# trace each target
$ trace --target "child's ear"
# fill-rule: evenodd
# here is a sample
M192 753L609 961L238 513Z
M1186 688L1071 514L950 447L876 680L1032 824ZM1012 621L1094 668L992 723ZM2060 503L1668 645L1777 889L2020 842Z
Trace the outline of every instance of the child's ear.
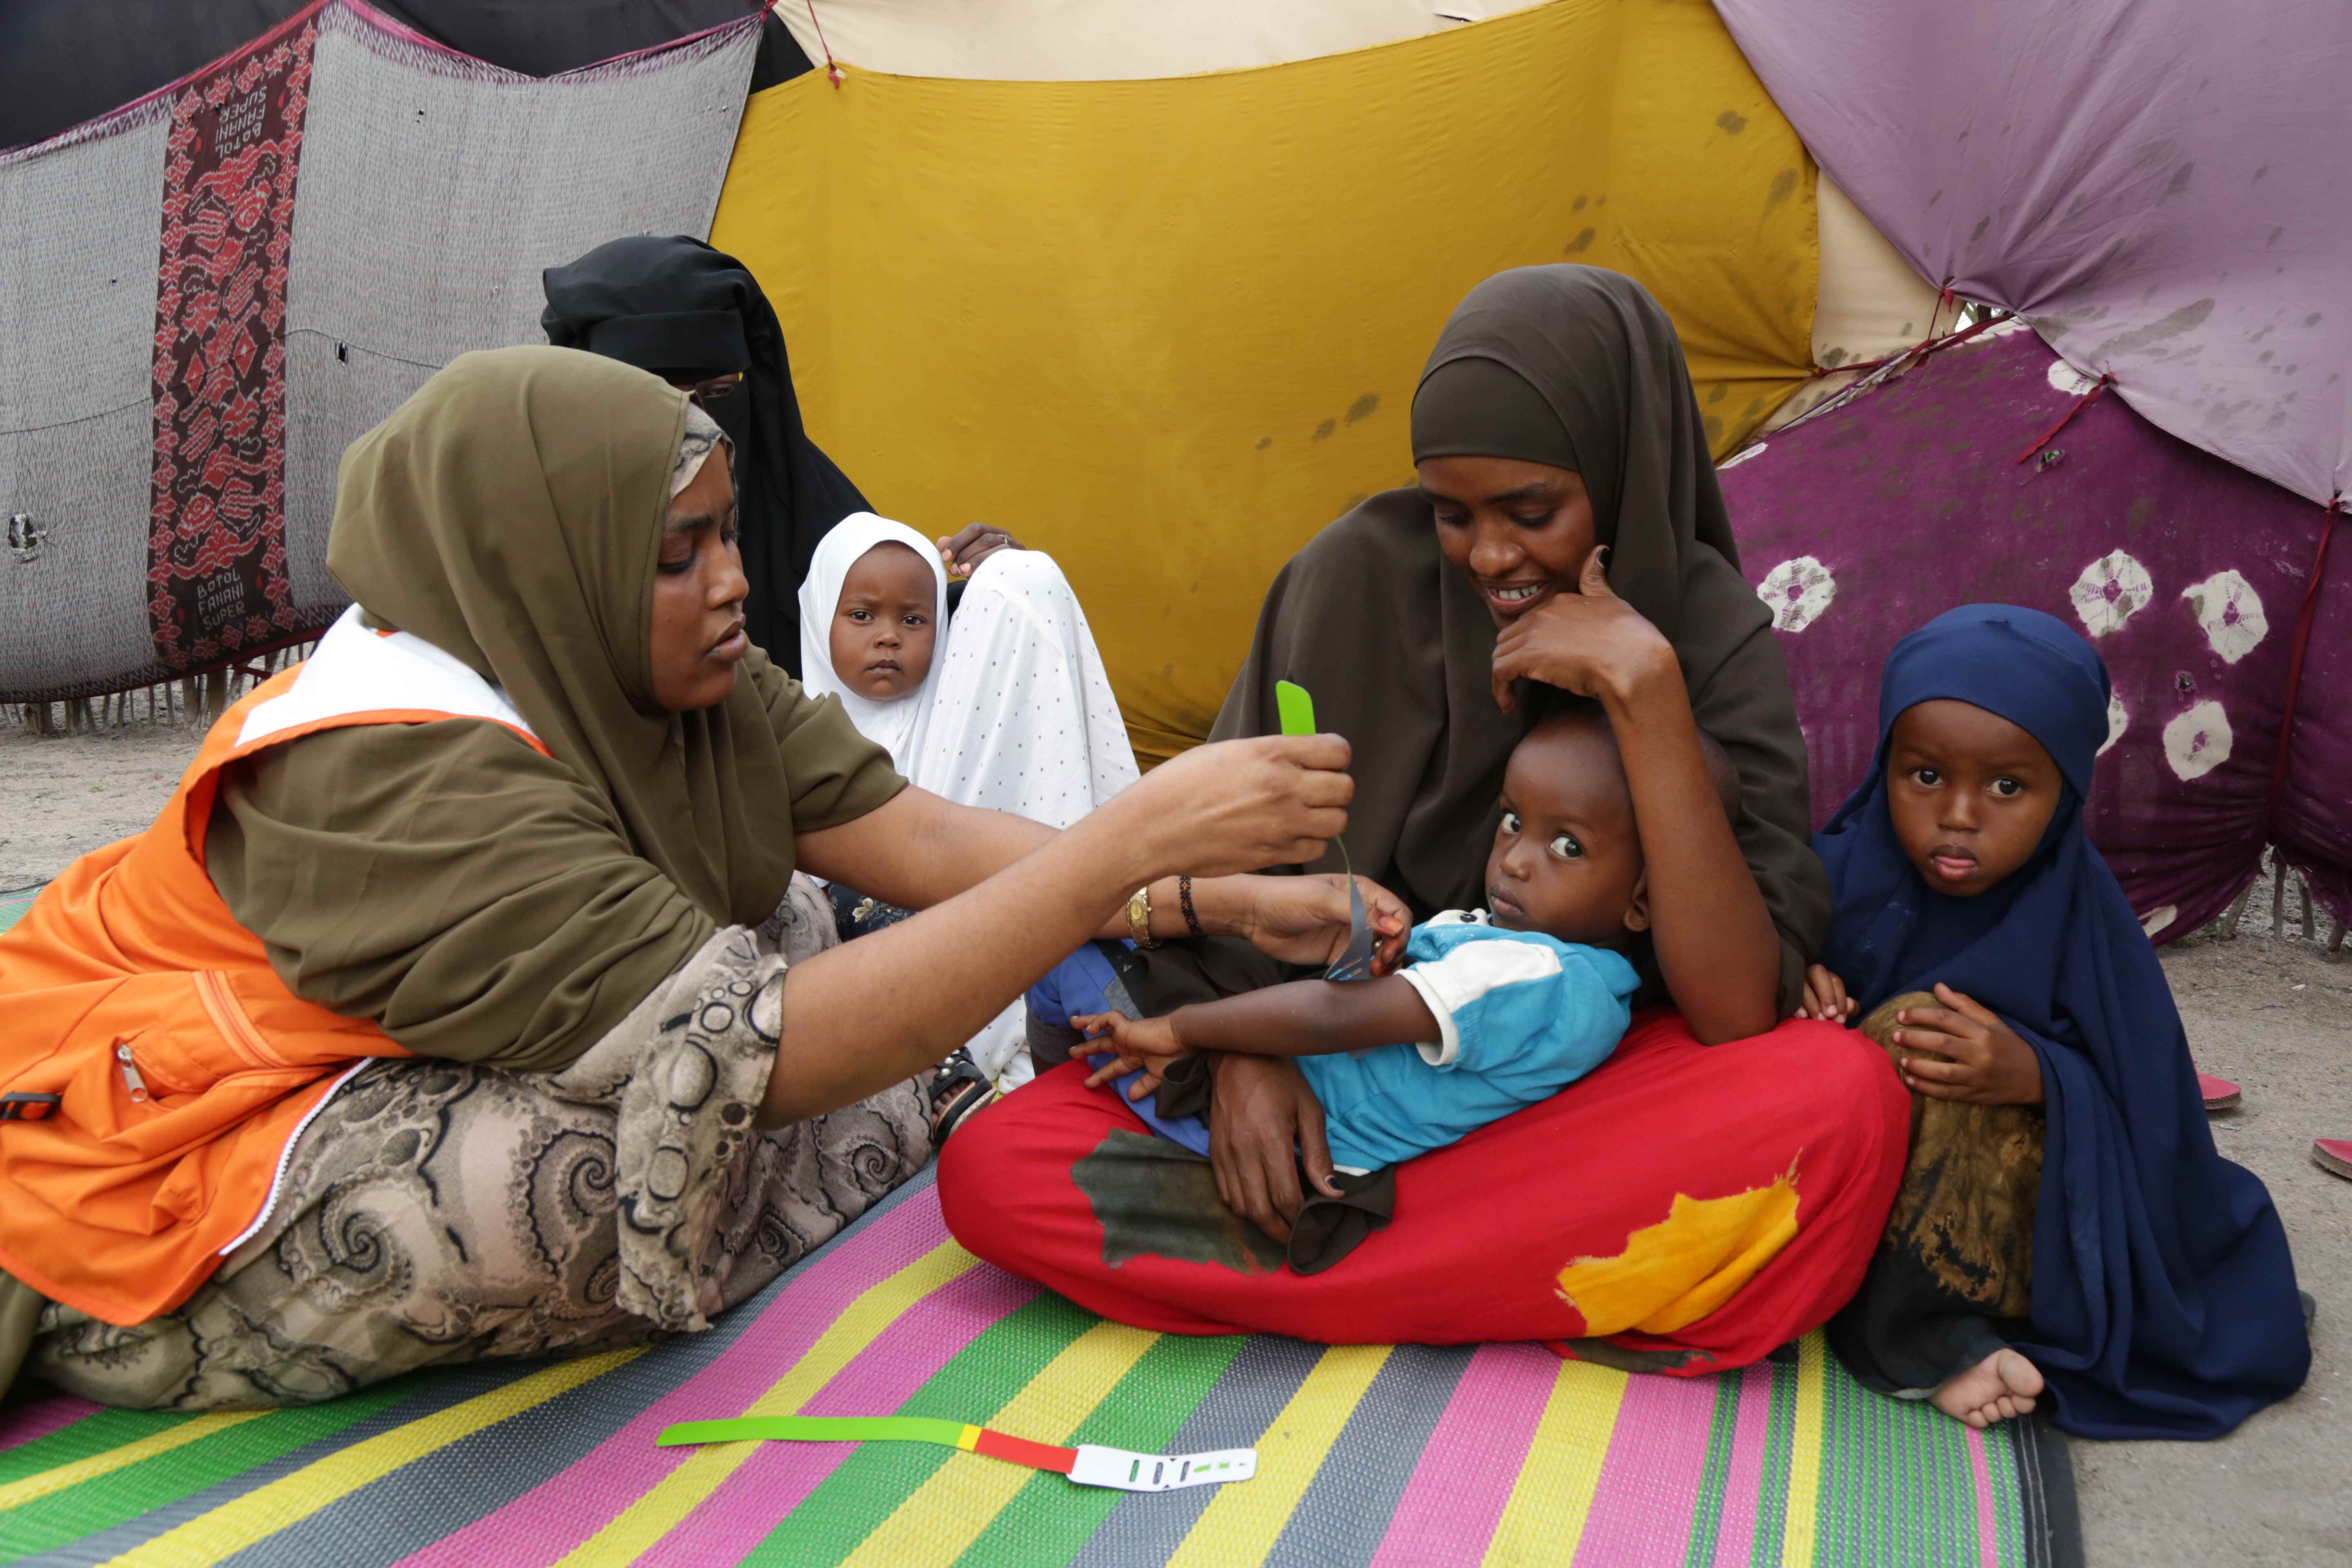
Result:
M1651 924L1646 872L1646 868L1638 876L1622 917L1622 922L1626 930L1636 933L1647 931Z

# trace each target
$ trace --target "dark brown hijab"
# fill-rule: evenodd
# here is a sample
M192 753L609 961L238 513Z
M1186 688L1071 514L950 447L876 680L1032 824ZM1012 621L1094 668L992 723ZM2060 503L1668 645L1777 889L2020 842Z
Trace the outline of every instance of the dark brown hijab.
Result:
M1414 456L1497 455L1576 468L1591 494L1600 542L1612 546L1609 583L1675 644L1699 726L1730 754L1743 784L1738 839L1783 941L1782 1004L1791 1006L1830 919L1826 879L1810 847L1805 749L1768 611L1745 582L1674 326L1639 283L1606 269L1563 265L1515 268L1480 283L1454 312L1429 360L1413 407ZM1431 506L1416 488L1375 496L1325 529L1283 568L1266 596L1248 658L1213 730L1213 740L1277 731L1274 682L1287 678L1313 693L1320 724L1352 742L1357 793L1346 841L1355 868L1407 898L1418 914L1477 905L1505 764L1527 721L1496 708L1488 679L1496 631L1475 588L1440 553ZM1338 870L1336 854L1312 868Z

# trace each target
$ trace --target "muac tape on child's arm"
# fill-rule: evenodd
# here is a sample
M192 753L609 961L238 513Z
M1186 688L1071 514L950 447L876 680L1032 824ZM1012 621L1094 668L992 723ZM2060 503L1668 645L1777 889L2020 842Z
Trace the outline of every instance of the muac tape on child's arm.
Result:
M1350 939L1341 955L1328 966L1325 979L1344 982L1369 978L1377 939L1369 925L1361 897L1349 868ZM1275 683L1282 733L1288 737L1318 733L1312 697L1305 689L1286 679ZM1344 840L1335 840L1339 846L1344 866L1348 865Z
M1040 1443L953 1420L908 1416L824 1417L787 1415L742 1417L677 1424L663 1429L656 1442L664 1447L743 1440L835 1441L896 1440L929 1442L1067 1476L1074 1483L1144 1492L1249 1479L1255 1475L1255 1451L1249 1447L1186 1455L1149 1455L1092 1444L1068 1447Z

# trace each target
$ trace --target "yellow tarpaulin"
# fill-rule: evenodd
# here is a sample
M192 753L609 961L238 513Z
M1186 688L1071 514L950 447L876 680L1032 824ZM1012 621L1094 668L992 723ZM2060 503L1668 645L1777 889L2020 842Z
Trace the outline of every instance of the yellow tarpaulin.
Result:
M985 520L1057 557L1084 601L1141 757L1163 758L1204 735L1240 663L1265 586L1298 545L1362 495L1411 480L1408 400L1448 310L1482 277L1514 265L1574 258L1641 278L1677 321L1718 456L1805 377L1816 290L1814 169L1705 0L1559 0L1496 21L1371 49L1244 72L1118 82L997 82L814 72L750 100L710 239L753 268L782 317L810 431L882 511L932 535Z

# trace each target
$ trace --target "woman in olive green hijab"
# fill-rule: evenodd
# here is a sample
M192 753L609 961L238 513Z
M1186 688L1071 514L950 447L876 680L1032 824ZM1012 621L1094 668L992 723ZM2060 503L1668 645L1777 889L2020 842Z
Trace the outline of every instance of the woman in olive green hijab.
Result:
M1347 747L1334 737L1236 742L1172 762L1063 834L910 789L829 700L812 700L746 640L728 447L685 395L638 370L572 350L518 348L460 357L344 457L328 564L357 605L278 702L320 702L304 686L373 632L476 695L472 706L383 701L379 719L288 736L227 767L204 837L205 874L296 996L373 1026L409 1056L358 1067L295 1138L265 1212L184 1305L141 1325L107 1324L54 1301L38 1310L26 1373L104 1403L194 1408L321 1399L419 1365L490 1356L577 1353L702 1326L851 1221L930 1157L928 1071L1083 941L1143 924L1167 937L1197 921L1290 961L1324 961L1348 938L1343 881L1226 874L1312 857L1345 825ZM845 947L803 869L926 912ZM1380 898L1382 929L1402 932L1402 908ZM1202 876L1183 908L1174 873Z

